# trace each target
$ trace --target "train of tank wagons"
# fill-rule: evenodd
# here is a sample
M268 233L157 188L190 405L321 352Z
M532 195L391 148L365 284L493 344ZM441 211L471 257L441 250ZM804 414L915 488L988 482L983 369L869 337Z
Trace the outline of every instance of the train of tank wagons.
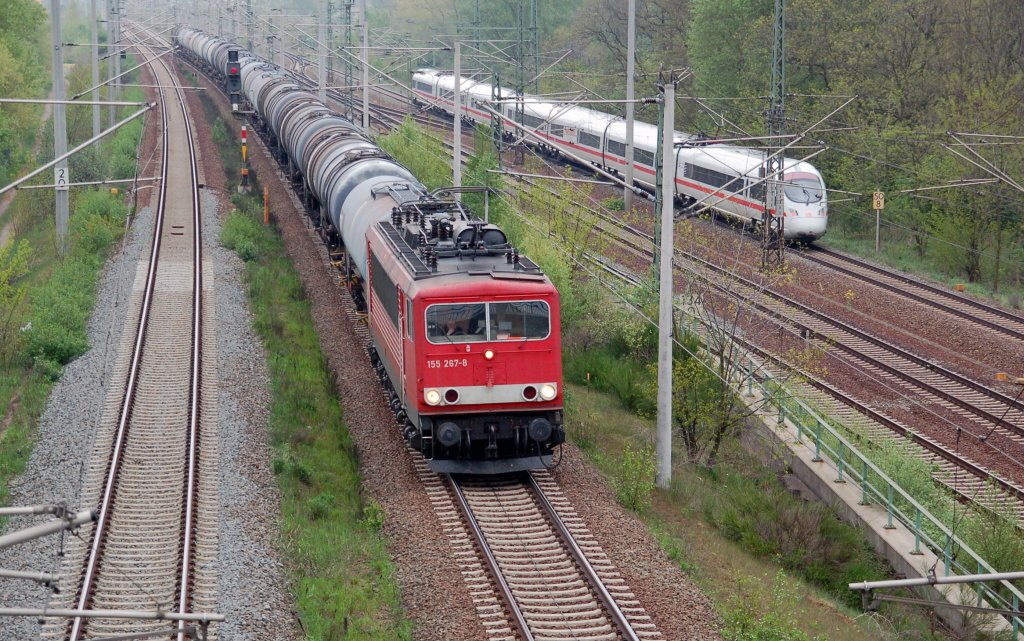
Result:
M295 181L295 185L327 242L344 244L345 266L354 299L367 310L371 357L408 444L422 453L432 469L440 472L492 474L551 466L557 447L564 442L562 371L558 292L539 267L512 247L501 229L474 216L456 199L429 192L410 172L370 141L356 125L335 113L293 75L234 44L188 27L175 32L181 53L210 76L222 81L234 104L249 112L250 121Z
M632 159L627 158L626 121L619 117L573 104L555 102L527 94L517 100L522 106L522 117L515 114L514 94L496 91L489 83L460 77L460 112L466 121L491 124L498 108L509 123L516 122L536 134L526 141L555 156L565 153L616 174L624 174L631 163L636 184L653 191L655 187L655 156L658 139L657 126L638 121L634 123L634 147ZM713 142L690 134L675 132L675 197L680 202L690 204L700 201L733 220L758 225L763 218L765 194L765 156L764 151ZM827 207L825 187L820 172L807 161L784 158L784 235L789 241L810 242L822 236L827 228ZM454 74L432 69L419 69L412 75L412 92L415 102L454 116Z

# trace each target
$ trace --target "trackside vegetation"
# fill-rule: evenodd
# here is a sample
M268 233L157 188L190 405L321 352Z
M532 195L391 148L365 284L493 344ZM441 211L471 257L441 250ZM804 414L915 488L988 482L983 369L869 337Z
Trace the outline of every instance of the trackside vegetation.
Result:
M811 161L822 171L829 194L829 231L821 241L996 298L1020 310L1024 305L1024 214L1019 202L1024 128L1024 86L1021 9L1019 0L860 0L787 0L785 9L786 129L791 134L807 131L834 109L839 112L799 143L828 147ZM678 86L677 130L724 139L764 134L766 98L770 93L774 3L767 0L682 0L638 2L636 14L636 97L656 97L660 69L687 69ZM610 99L624 99L627 50L627 6L620 0L537 0L542 51L570 51L569 55L526 87L529 94L574 96L579 93ZM478 30L503 29L527 19L505 0L453 0L450 11L440 11L417 0L389 0L374 11L383 23L401 22L420 39L457 31L457 25L473 15ZM887 193L881 219L882 252L874 252L875 220L871 195L876 189ZM452 52L432 52L423 65L439 69L452 69ZM636 112L639 120L657 122L656 107L642 104ZM503 68L501 80L507 87L516 75L513 68ZM622 117L621 105L594 105Z
M516 185L517 193L490 197L490 219L502 225L514 244L542 266L559 288L564 312L562 324L567 426L572 442L606 474L620 502L643 518L657 535L663 547L715 602L723 621L723 635L731 641L890 638L940 638L916 612L889 607L879 619L861 617L859 597L847 591L848 582L884 577L889 571L856 528L843 523L831 508L795 497L778 482L780 459L770 452L748 451L740 443L743 422L722 415L719 410L732 407L734 394L697 361L698 343L681 328L675 330L683 346L676 351L676 444L674 482L669 491L654 490L653 428L657 332L645 317L656 318L656 298L650 287L607 289L596 272L578 257L594 249L587 215L570 206L580 195L556 186L554 196L532 186ZM443 149L432 138L408 122L381 140L381 145L410 168L436 163L425 174L430 189L451 181ZM486 131L479 133L476 156L465 170L463 183L501 187L497 175L486 171L497 164ZM469 194L463 199L478 213L483 211L483 202ZM729 421L724 433L711 428ZM690 441L682 436L690 428Z
M383 511L374 501L363 499L356 453L336 396L334 383L314 329L309 302L277 231L262 224L262 201L252 196L234 195L235 208L223 219L220 242L245 261L245 279L256 332L264 342L271 381L272 402L268 427L274 453L271 465L281 490L281 548L287 559L295 598L306 640L395 640L411 638L411 623L403 617L395 573L382 535ZM204 95L203 102L229 176L230 190L234 192L238 150L211 102ZM252 193L263 194L257 184Z
M23 471L33 448L38 421L54 382L60 378L64 366L88 350L87 325L95 300L96 286L106 258L123 236L130 207L124 195L106 190L75 188L70 193L69 252L61 257L58 252L54 222L54 194L47 190L21 190L0 221L8 240L0 246L0 480L0 505L8 502L8 481ZM1 94L20 96L45 93L46 83L35 76L47 73L46 51L33 53L32 46L42 46L40 30L45 30L45 16L35 2L8 2L11 12L0 16L0 61L8 54L23 60L13 70L23 75L25 84L0 90ZM0 154L11 162L0 162L6 180L24 172L19 169L52 160L52 127L49 120L40 125L40 110L10 118L0 108ZM127 179L134 175L143 123L137 120L115 132L90 153L89 174L74 173L79 159L71 158L72 173L76 181L91 180L84 175ZM69 144L75 145L91 136L91 120L74 117L70 109L68 123ZM87 74L77 73L68 78L70 92L87 88ZM122 94L127 101L143 100L141 89L129 88ZM68 20L69 31L83 28L78 20ZM125 77L126 84L138 83L137 72ZM20 143L16 149L3 147L10 139ZM5 138L4 127L14 127L11 137ZM32 158L33 138L40 151ZM6 74L6 63L0 63L5 68L4 81L17 78ZM24 23L9 22L20 15ZM46 173L34 182L46 182ZM88 52L77 53L87 61Z

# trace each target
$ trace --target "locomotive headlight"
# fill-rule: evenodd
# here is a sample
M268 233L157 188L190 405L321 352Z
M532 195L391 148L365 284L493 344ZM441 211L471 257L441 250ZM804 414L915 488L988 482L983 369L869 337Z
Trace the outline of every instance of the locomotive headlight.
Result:
M494 356L494 352L491 350L487 350L484 352L484 356L486 360L492 360Z
M553 400L557 394L557 390L555 386L551 384L543 384L540 389L540 395L543 400L548 401Z
M441 400L441 395L439 391L435 389L429 389L424 391L424 399L428 405L435 406L439 404Z

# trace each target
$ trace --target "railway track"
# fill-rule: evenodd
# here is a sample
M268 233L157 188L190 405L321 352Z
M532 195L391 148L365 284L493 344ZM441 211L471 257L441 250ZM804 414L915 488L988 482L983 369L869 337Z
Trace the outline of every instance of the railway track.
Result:
M663 637L547 472L488 479L443 477L431 472L417 455L416 467L446 531L462 560L463 573L482 622L491 639L551 640L582 639L597 641L654 641Z
M996 445L996 435L1005 440L1002 444L1019 445L1024 441L1020 420L1020 402L993 390L928 362L886 342L813 310L780 294L757 288L755 284L740 278L743 289L717 282L718 278L738 278L727 270L686 252L677 252L676 266L707 280L723 297L747 298L749 304L763 315L789 328L788 333L794 338L802 334L825 349L840 351L839 358L852 359L861 371L867 370L879 378L889 380L911 393L931 396L931 402L957 413L967 424L983 428L975 437L991 429L991 434L986 440ZM909 438L948 463L953 463L983 482L993 481L1007 494L1024 502L1024 488L992 470L874 408L872 404L826 382L812 372L802 371L809 384L851 408L896 433ZM615 239L649 262L653 257L653 239L633 229L637 239L626 239L615 233ZM774 363L781 368L794 366L741 336L735 336L736 340L763 359ZM958 487L957 492L974 501L978 493L966 494ZM955 397L959 392L980 404ZM1014 510L1024 517L1024 504ZM1007 416L996 415L995 411L1004 411ZM716 278L711 278L704 270L710 271Z
M108 385L108 394L83 487L83 505L95 501L99 508L95 527L83 528L80 540L69 546L62 576L81 578L76 587L55 598L55 606L86 610L160 610L167 612L213 611L215 604L216 510L216 459L215 412L202 409L216 399L216 359L204 356L204 345L212 346L212 301L202 295L213 279L204 279L199 169L184 93L168 65L159 59L149 66L161 89L161 172L149 261L139 265L132 296L129 326L135 331L123 331L117 362ZM44 627L43 638L71 640L144 634L191 638L199 632L183 622L168 628L168 622L75 618L67 624L53 623ZM154 55L148 46L136 46L146 58ZM129 40L141 39L137 26Z
M865 261L818 246L814 246L798 253L800 257L864 282L925 305L954 317L1018 340L1024 340L1024 317L990 304L951 292L931 284L897 273L889 271Z

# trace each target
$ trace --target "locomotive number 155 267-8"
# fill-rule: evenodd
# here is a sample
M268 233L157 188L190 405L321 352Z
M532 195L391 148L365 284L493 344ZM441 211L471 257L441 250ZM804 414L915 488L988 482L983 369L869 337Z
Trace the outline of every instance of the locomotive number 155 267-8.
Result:
M428 369L454 368L459 367L468 367L468 359L462 358L464 359L427 359L427 365Z

